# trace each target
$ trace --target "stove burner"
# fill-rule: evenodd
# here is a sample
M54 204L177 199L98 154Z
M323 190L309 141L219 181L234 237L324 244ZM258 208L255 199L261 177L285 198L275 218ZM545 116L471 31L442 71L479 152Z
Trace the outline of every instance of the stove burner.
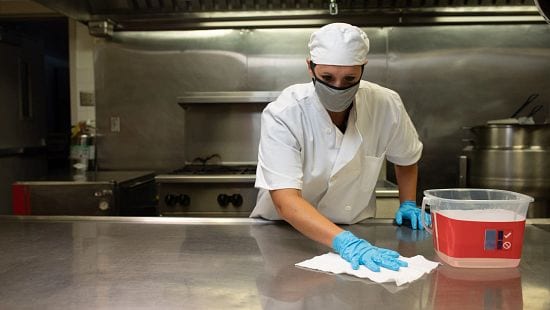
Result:
M183 167L174 171L173 174L194 175L221 175L252 174L256 173L256 165L208 165L210 164L203 165L199 165L191 164Z

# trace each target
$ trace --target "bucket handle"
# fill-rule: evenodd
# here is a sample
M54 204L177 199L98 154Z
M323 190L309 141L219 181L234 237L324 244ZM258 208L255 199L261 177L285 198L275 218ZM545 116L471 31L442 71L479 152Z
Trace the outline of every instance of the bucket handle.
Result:
M425 217L426 213L425 208L427 204L430 204L430 199L426 197L424 197L422 201L421 214L421 223L422 225L429 234L433 234L433 230L426 225L426 222Z

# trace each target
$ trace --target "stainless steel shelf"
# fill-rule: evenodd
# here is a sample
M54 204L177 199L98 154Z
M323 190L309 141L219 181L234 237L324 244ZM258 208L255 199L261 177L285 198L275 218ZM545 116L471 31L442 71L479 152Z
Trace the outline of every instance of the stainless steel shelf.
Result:
M167 174L169 175L158 175L154 178L157 182L170 183L254 183L256 178L255 174L237 175L233 174L227 175L179 175L175 174L173 175Z
M185 108L189 105L198 104L236 103L268 103L274 101L279 96L280 92L276 91L234 91L230 92L188 92L176 98L179 105Z

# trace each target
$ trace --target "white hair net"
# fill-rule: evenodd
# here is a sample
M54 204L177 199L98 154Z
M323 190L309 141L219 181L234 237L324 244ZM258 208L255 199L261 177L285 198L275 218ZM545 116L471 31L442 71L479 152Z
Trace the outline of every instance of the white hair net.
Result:
M367 54L369 50L369 40L366 34L360 28L344 23L334 23L323 26L312 34L308 45L310 52L310 57L311 61L317 64L350 66L353 65L362 65L366 63L367 59Z

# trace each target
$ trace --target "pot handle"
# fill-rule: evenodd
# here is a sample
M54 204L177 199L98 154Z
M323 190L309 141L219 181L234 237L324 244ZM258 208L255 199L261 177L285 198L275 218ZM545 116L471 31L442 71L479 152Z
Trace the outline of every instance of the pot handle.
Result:
M540 95L535 93L533 94L531 94L521 106L512 114L511 118L516 118L523 109L532 102Z
M429 234L433 234L433 230L429 227L426 224L425 215L426 213L425 208L427 204L430 204L430 199L426 197L424 197L422 201L421 214L421 223L422 225Z

